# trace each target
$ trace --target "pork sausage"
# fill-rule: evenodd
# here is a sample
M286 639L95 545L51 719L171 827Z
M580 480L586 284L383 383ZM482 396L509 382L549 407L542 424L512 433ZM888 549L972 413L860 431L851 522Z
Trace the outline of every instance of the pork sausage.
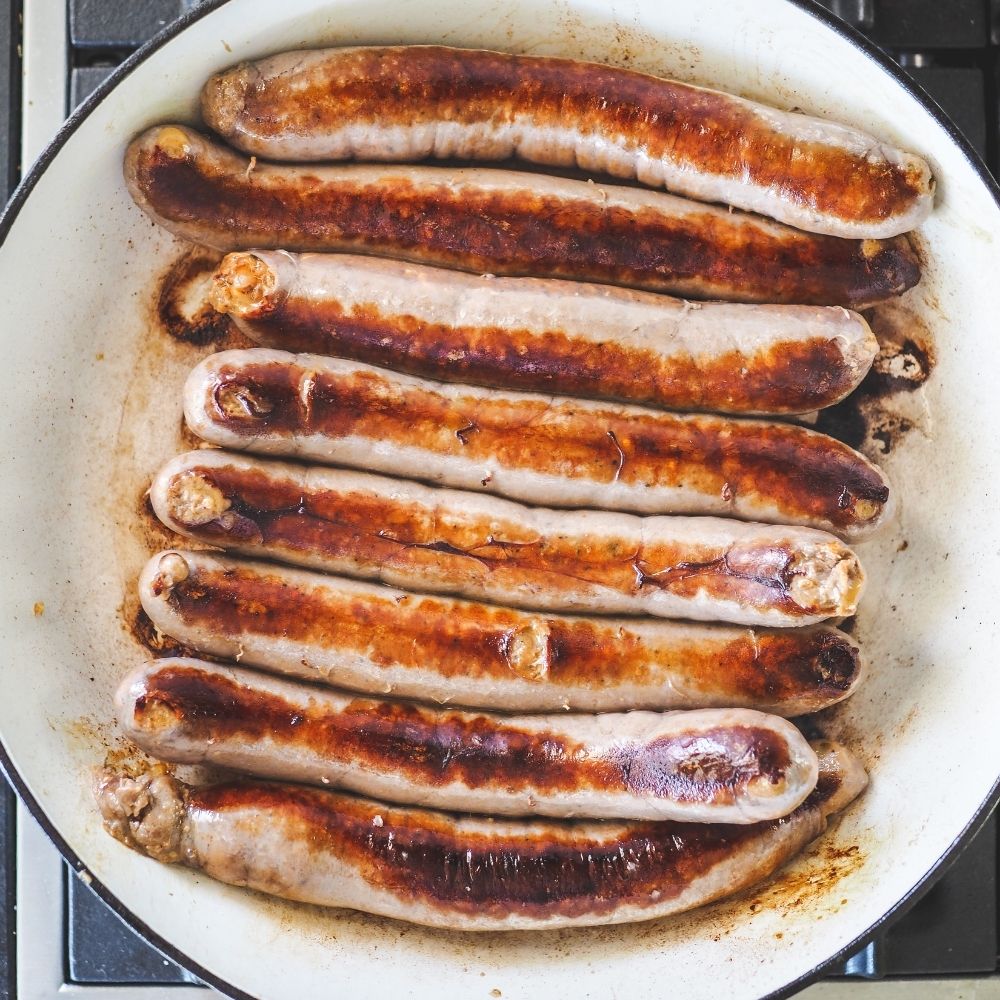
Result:
M640 921L685 911L739 891L772 874L826 828L828 817L845 808L868 784L862 765L842 745L816 744L821 769L816 789L790 817L746 825L550 820L491 820L388 805L339 793L294 785L249 781L193 788L154 768L135 777L105 769L98 780L96 794L106 830L123 843L162 862L180 863L227 883L306 903L356 909L425 925L467 931L542 929Z
M188 428L207 442L231 449L338 465L500 495L535 505L629 511L646 514L711 514L767 522L815 526L852 540L872 535L892 517L895 497L884 474L861 454L827 435L790 423L664 413L636 407L433 382L354 362L257 348L212 354L193 369L184 388L184 410Z
M283 249L361 252L482 273L572 278L707 298L859 307L895 296L919 280L919 264L905 236L890 241L848 240L805 233L760 218L651 191L501 170L389 165L294 166L251 161L184 126L167 125L150 129L129 144L124 165L126 183L137 204L174 235L221 250Z
M189 649L276 672L363 692L506 711L604 711L744 707L789 717L817 711L848 697L860 683L864 670L862 654L849 635L827 626L775 630L673 621L545 615L443 597L433 597L277 565L243 561L208 552L167 551L151 557L138 583L142 606L157 630Z
M774 218L804 230L844 237L877 238L894 236L918 226L932 209L934 185L927 162L860 131L827 120L782 111L727 94L615 67L560 58L417 45L344 48L285 52L214 75L203 88L201 104L205 122L242 151L277 160L419 160L429 157L495 161L513 157L538 164L580 168L667 189L703 201L725 203Z
M117 688L116 705L122 730L134 743L161 760L177 763L206 763L260 776L341 788L384 800L456 811L503 815L642 819L743 824L778 818L798 807L817 784L817 758L797 729L784 719L745 709L711 709L662 713L645 712L509 716L419 706L401 701L376 700L276 678L254 671L177 657L151 661L130 672Z
M242 332L264 346L343 357L431 378L505 388L640 403L669 409L739 413L806 413L839 402L861 383L879 350L877 340L860 314L838 307L697 303L605 285L545 279L484 276L352 254L305 254L262 250L227 254L212 284L211 304L234 321Z
M200 450L174 458L156 475L149 494L153 509L167 527L200 541L236 551L424 591L446 593L529 608L651 615L766 625L800 625L854 613L865 578L857 555L835 537L814 529L746 523L723 518L645 517L617 513L529 508L503 499L348 471L261 461L220 451Z

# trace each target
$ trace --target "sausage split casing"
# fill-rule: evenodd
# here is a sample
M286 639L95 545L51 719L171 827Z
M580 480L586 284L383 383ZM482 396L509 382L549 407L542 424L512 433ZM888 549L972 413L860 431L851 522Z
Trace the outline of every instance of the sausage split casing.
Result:
M790 817L747 825L551 820L495 820L392 806L331 791L273 783L247 782L192 788L157 770L132 777L106 770L98 780L97 797L107 831L125 844L160 861L181 863L228 883L307 903L357 909L426 925L463 930L508 930L620 923L650 919L691 909L751 886L776 870L825 829L828 817L846 807L864 788L868 779L858 760L837 744L817 744L820 772L816 789Z
M659 620L552 616L449 598L425 596L273 564L247 562L208 552L167 551L151 557L141 575L138 589L143 608L157 629L192 650L289 675L369 693L506 711L605 711L745 707L789 717L818 711L852 694L864 672L860 651L847 634L828 626L774 630Z
M878 351L878 342L861 315L838 307L690 302L611 286L545 279L489 277L351 254L302 254L263 250L227 255L213 281L212 305L230 316L244 333L265 346L343 357L431 378L507 388L640 403L671 409L739 413L804 413L834 404L849 394L867 374Z
M860 307L899 294L919 280L919 264L905 236L891 241L856 241L805 233L763 219L642 189L607 187L581 181L502 170L389 165L295 166L251 162L186 127L169 125L151 129L130 143L125 160L125 180L134 199L152 218L178 236L224 251L262 249L327 250L371 253L481 273L573 278L708 298Z
M884 474L861 454L829 436L789 423L664 413L630 406L432 382L351 361L257 349L212 354L191 372L184 390L185 417L191 430L206 441L227 448L328 463L501 495L536 505L630 511L647 514L718 514L760 521L814 526L854 540L872 534L891 517L890 488Z
M800 625L854 613L865 578L856 554L835 537L815 529L746 523L724 518L642 517L619 513L529 508L503 499L341 470L262 461L211 449L181 454L161 468L149 491L153 509L165 525L191 538L221 547L423 591L447 593L529 608L651 615L766 625Z
M491 715L360 697L187 658L157 659L129 673L115 695L119 720L125 735L158 759L176 763L207 763L256 775L342 788L381 799L454 811L504 815L642 819L745 824L778 818L794 810L816 786L817 758L798 730L784 719L745 709L512 716Z
M565 59L429 46L347 48L286 52L212 76L201 93L204 120L233 144L250 153L279 160L416 160L428 157L499 160L514 156L535 163L603 172L711 202L720 202L767 215L805 230L850 237L890 237L916 227L932 209L934 185L926 162L855 129L798 113L788 113L729 95L614 67Z

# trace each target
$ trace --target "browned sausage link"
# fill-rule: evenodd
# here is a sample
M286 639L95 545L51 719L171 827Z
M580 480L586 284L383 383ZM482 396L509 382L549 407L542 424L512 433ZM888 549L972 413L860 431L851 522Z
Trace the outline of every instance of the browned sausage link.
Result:
M495 170L453 170L436 167L295 167L260 163L249 165L238 155L181 126L156 127L134 140L126 154L125 177L134 198L153 218L179 236L223 250L271 248L365 252L479 272L583 279L694 296L737 300L862 306L899 294L919 280L919 266L905 237L889 241L848 240L805 233L761 219L638 189L606 188L584 182Z
M533 815L749 823L785 816L800 804L815 786L817 761L801 734L786 720L747 709L715 709L662 713L643 712L517 716L488 714L359 697L189 658L177 657L151 661L128 674L115 696L122 729L133 741L160 760L182 763L208 763L252 774L346 789L390 801L492 815Z
M275 671L365 691L504 710L535 711L566 709L594 711L742 706L792 716L820 710L850 694L863 674L860 651L847 634L826 626L786 630L754 629L691 623L542 615L457 599L424 596L295 569L231 559L211 553L170 552L153 557L139 582L143 605L158 630L199 651Z
M532 504L656 513L719 514L769 522L811 525L854 539L878 530L890 514L890 488L882 472L859 453L832 438L798 425L673 414L568 399L500 392L413 379L376 368L315 356L253 350L227 352L208 358L191 373L185 392L185 410L189 427L209 442L225 447L341 465L507 496Z
M162 773L133 778L105 771L96 792L107 830L124 843L162 861L181 862L220 880L307 902L360 909L428 925L473 930L502 930L628 922L680 912L735 892L766 877L825 829L827 816L844 808L863 790L868 778L855 758L838 745L817 744L821 776L814 792L795 812L783 819L748 825L487 820L397 807L300 786L252 782L192 789Z
M431 378L498 387L638 402L671 409L742 413L795 413L811 411L838 402L860 383L879 347L862 317L836 307L710 303L696 305L666 296L609 286L546 279L485 277L384 259L344 254L299 254L260 250L226 255L216 274L211 297L214 308L229 315L243 332L264 346L343 357Z
M916 227L930 210L934 186L926 163L859 132L831 122L763 107L730 95L611 66L557 58L430 46L401 46L286 52L218 74L203 89L202 106L206 121L244 151L280 160L367 159L421 159L427 155L496 160L512 154L530 161L602 171L705 200L726 203L774 217L804 229L840 235L893 235Z
M505 500L348 471L266 462L216 451L199 451L176 457L159 472L149 491L154 509L167 526L210 544L382 582L527 607L643 614L767 625L811 624L829 617L854 613L864 585L864 573L856 554L833 536L814 529L749 523L720 518L640 517L620 513L529 508Z

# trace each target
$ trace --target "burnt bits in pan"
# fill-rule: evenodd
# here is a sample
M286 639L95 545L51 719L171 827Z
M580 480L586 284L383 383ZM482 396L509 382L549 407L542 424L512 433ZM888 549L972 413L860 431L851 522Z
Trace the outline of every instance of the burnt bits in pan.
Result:
M906 405L906 398L924 385L935 366L936 358L931 336L927 324L910 309L896 302L888 302L865 311L864 315L879 341L880 349L869 373L855 392L840 403L820 411L815 428L865 453L875 457L888 455L912 429L918 426L914 409Z
M209 303L207 290L223 254L203 248L192 248L173 261L156 284L153 311L164 331L174 339L198 347L222 344L230 332L230 323L226 316L215 311Z

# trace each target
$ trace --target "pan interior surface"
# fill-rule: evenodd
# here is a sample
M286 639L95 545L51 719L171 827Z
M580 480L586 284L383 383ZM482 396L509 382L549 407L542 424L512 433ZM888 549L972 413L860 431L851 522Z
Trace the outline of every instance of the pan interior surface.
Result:
M1000 519L995 517L1000 428L994 385L1000 364L994 295L1000 210L972 164L926 107L864 52L801 8L781 0L625 0L612 6L592 0L445 0L433 4L396 0L230 0L148 55L69 136L36 183L0 248L0 286L5 289L6 406L0 426L6 473L0 483L0 600L7 626L0 641L0 732L9 761L38 809L91 874L138 921L221 985L269 1000L291 1000L324 992L356 997L548 997L570 988L577 997L706 997L760 997L787 987L854 942L919 885L994 793L1000 750L995 562L1000 549ZM852 699L820 720L822 730L857 749L873 776L870 788L833 829L776 878L737 898L676 919L580 931L479 935L438 932L359 914L294 905L239 890L134 855L103 832L92 798L92 769L127 752L115 729L110 696L119 678L143 656L132 632L135 578L148 553L172 540L150 522L143 496L151 475L182 444L180 389L186 372L211 349L177 343L157 329L151 290L183 248L134 208L121 179L122 154L131 136L157 121L197 121L197 92L207 75L245 58L306 46L421 42L588 58L690 81L856 125L927 157L939 181L936 210L919 235L925 278L895 306L899 329L929 331L937 364L924 388L893 404L873 448L903 497L899 523L859 549L871 579L854 632L868 654L869 680Z

